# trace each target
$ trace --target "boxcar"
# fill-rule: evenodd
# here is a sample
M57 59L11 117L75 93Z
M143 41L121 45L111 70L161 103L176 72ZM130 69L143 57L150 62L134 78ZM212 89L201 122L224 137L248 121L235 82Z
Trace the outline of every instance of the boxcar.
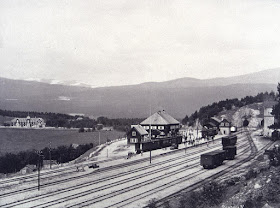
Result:
M236 145L237 141L237 136L235 135L232 135L228 136L222 137L222 143L223 147L229 146L233 146Z
M229 160L233 160L234 159L237 152L237 150L236 146L227 146L222 148L224 149L222 150L225 150L225 159Z
M200 164L206 169L210 168L214 168L222 164L225 158L225 151L223 150L216 150L211 152L203 154L201 156Z
M272 132L271 140L274 141L279 140L279 131L275 130Z

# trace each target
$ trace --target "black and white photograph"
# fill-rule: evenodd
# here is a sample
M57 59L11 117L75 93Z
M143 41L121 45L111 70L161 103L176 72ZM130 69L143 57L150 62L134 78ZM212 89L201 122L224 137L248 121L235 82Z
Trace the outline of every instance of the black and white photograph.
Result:
M0 208L7 208L280 208L280 1L276 0L35 0L0 0Z

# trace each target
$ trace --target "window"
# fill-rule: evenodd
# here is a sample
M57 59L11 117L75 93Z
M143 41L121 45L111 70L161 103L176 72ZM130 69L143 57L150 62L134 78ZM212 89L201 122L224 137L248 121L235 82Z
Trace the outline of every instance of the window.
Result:
M156 126L152 126L152 129L157 129L157 127Z
M130 141L130 143L137 143L138 141L138 139L136 138L131 138Z
M132 136L136 136L136 132L134 131L132 131Z
M159 131L160 130L164 130L164 126L158 126Z

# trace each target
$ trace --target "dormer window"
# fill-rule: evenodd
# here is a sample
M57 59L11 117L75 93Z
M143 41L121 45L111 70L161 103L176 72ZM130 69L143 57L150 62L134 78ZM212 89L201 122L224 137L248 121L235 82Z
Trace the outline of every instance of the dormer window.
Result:
M132 131L132 136L136 136L136 131Z

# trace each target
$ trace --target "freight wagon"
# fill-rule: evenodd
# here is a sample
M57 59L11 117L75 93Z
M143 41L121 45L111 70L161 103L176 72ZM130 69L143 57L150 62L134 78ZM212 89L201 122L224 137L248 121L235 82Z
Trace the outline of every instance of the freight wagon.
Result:
M237 136L235 135L232 135L228 136L222 137L222 143L223 147L230 146L235 146L237 142Z
M218 166L222 165L222 164L225 159L225 150L217 150L207 153L201 155L201 158L200 163L205 169L214 168Z
M175 148L175 144L176 145L178 149L178 145L182 143L182 136L178 136L174 137L168 137L156 139L151 140L147 141L144 141L140 143L136 143L135 145L135 149L137 154L141 153L142 150L144 152L154 150L162 148L174 146Z
M225 150L225 159L228 160L232 160L234 159L236 154L237 154L237 150L236 146L227 146L222 148L224 149L222 150Z

